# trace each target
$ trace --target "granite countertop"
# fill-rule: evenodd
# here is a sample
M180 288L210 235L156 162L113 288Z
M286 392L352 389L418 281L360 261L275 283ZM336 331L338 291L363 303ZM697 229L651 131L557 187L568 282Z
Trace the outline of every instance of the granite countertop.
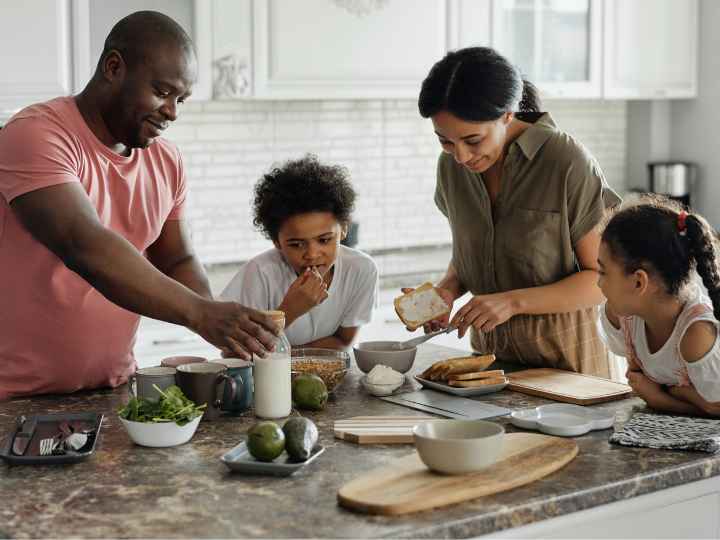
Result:
M332 427L334 420L358 415L425 414L368 396L359 386L360 373L354 368L324 411L307 415L317 423L326 452L293 476L284 478L232 474L218 458L245 438L245 432L256 421L251 412L201 424L191 442L177 448L153 449L133 445L114 413L126 400L127 387L110 390L12 400L1 405L0 433L11 433L16 415L32 413L97 411L107 414L95 454L86 461L72 465L0 466L0 491L4 494L0 517L0 535L16 538L39 537L264 537L283 538L433 537L464 538L515 527L705 478L720 474L720 458L700 453L622 447L608 443L609 431L595 431L576 439L580 449L578 456L562 469L538 481L506 492L431 511L395 517L367 516L338 507L335 494L342 485L361 474L414 451L410 445L356 445L334 439ZM516 410L549 402L543 399L505 391L477 398ZM418 372L436 360L459 355L457 350L427 344L420 347L413 372ZM626 420L634 409L644 408L637 397L597 406L616 412L616 422ZM508 432L518 431L503 418Z

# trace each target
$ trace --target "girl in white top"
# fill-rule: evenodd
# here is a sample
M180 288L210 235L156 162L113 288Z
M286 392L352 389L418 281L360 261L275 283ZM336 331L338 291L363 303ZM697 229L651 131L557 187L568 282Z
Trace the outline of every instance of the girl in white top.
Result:
M599 251L599 286L608 300L601 312L601 327L609 347L614 353L626 356L628 363L627 375L630 386L654 410L678 414L720 416L720 348L718 336L718 316L720 312L720 278L718 272L715 233L703 218L696 214L688 214L669 201L659 198L644 198L639 202L623 208L613 215L604 230ZM705 296L693 276L700 275L710 297Z
M370 321L377 297L378 273L376 263L367 255L339 244L346 234L356 195L349 181L346 168L321 164L313 155L290 161L264 175L255 186L254 209L254 223L273 243L275 247L256 256L246 263L230 282L221 295L223 299L236 301L244 305L262 310L275 309L285 312L286 320L285 333L292 346L317 347L343 349L351 345L360 327Z

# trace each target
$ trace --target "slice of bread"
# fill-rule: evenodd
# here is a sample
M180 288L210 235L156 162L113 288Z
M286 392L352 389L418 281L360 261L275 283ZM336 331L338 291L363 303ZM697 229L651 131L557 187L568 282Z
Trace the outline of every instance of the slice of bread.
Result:
M495 355L485 355L481 356L473 356L452 358L436 362L421 374L421 378L433 381L447 381L450 377L467 373L476 373L484 370L495 361Z
M504 370L492 370L488 371L474 372L469 373L459 374L449 376L448 381L473 380L491 378L504 377Z
M413 331L431 320L437 319L449 314L451 309L432 284L427 282L412 291L394 299L394 305L396 313L409 330Z
M487 386L506 383L506 377L492 377L494 378L489 378L474 380L453 380L449 381L448 385L455 387L469 388Z

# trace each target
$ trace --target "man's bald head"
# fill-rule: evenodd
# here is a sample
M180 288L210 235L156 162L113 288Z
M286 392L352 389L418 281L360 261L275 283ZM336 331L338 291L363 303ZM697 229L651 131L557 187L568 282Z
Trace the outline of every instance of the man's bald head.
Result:
M153 11L138 11L127 16L119 21L111 30L105 41L103 50L98 65L99 70L105 58L113 50L118 51L122 56L128 68L132 69L147 61L148 56L161 47L174 46L184 51L193 57L196 56L192 40L185 30L173 19L161 13Z

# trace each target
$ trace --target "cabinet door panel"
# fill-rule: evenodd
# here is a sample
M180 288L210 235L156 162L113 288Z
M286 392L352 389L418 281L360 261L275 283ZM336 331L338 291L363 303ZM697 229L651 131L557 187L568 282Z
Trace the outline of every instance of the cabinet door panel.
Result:
M4 52L0 58L0 109L13 110L40 101L67 94L72 91L72 77L70 55L70 8L68 0L37 0L33 2L3 2L0 7L0 18L4 23L4 28L0 35L0 47Z
M605 42L605 96L615 98L638 99L695 97L696 93L697 64L698 0L634 0L630 2L619 0L605 0L606 37Z
M524 77L536 84L543 96L552 98L599 97L601 93L602 12L599 0L493 0L492 19L492 43L495 48L510 59L521 71Z
M366 2L338 0L254 0L255 97L290 98L416 97L422 81L432 64L444 55L446 48L446 2L442 0L377 0Z
M82 90L94 72L104 45L104 41L114 24L124 17L136 11L145 10L159 11L171 17L183 27L193 39L198 57L198 79L193 90L192 100L209 99L211 91L212 5L209 0L126 0L120 2L114 0L74 0L75 56L78 65L76 69L76 91Z

